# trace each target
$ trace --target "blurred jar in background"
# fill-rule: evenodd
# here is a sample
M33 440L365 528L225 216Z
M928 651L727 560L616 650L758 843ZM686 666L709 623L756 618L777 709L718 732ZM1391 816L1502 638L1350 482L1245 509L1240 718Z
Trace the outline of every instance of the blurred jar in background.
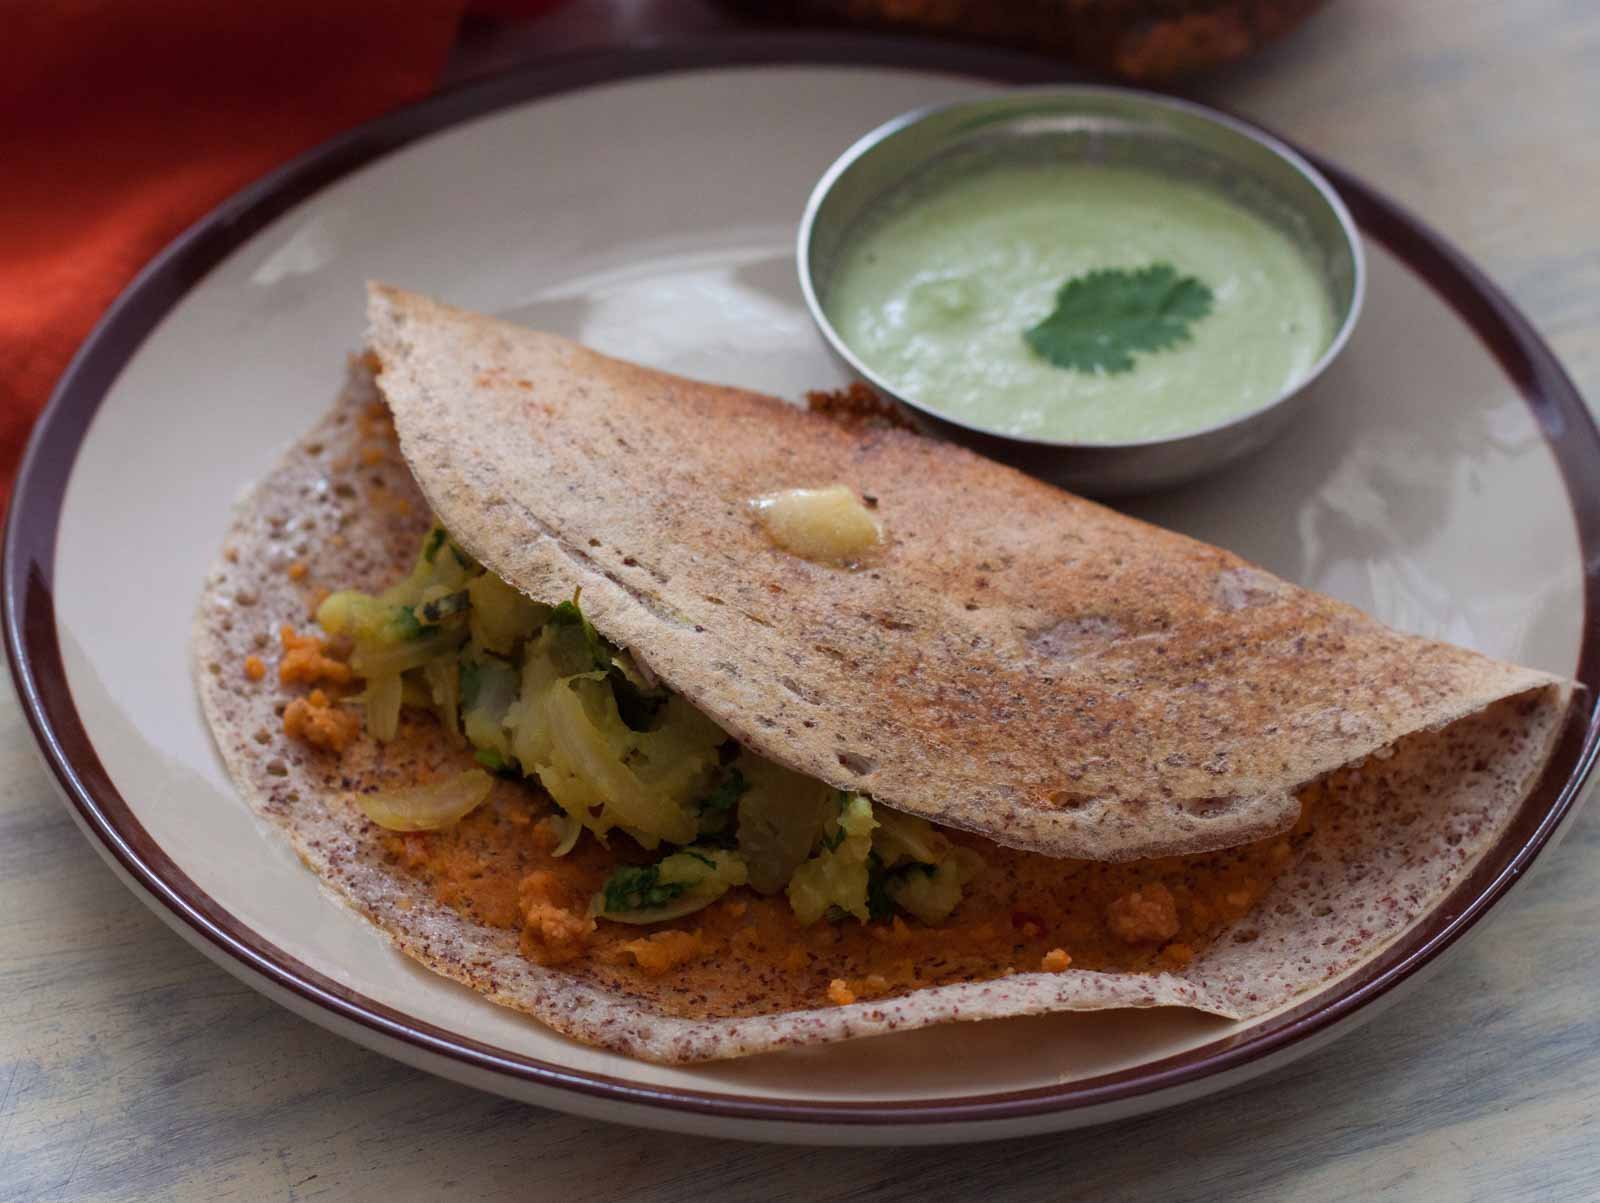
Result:
M852 25L886 31L934 33L1034 50L1060 57L1086 69L1151 84L1173 80L1237 61L1292 28L1322 4L1324 0L720 0L726 6L744 14L773 20Z

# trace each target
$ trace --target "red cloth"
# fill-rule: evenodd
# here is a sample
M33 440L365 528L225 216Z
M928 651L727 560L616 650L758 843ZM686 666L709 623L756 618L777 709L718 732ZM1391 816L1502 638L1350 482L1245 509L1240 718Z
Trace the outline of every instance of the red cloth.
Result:
M162 246L216 203L274 166L349 126L429 93L439 78L466 0L0 0L0 451L0 502L8 495L29 427L73 353L117 293ZM494 0L494 11L532 13L550 0Z

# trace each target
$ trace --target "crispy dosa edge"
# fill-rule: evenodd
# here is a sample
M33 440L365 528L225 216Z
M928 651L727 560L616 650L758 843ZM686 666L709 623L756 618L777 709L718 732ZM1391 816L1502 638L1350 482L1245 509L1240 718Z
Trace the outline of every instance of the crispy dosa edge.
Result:
M900 430L849 427L766 396L675 377L609 358L569 342L376 284L369 289L369 339L408 461L431 506L465 549L530 596L551 604L582 588L585 612L609 639L642 653L658 675L750 748L798 771L911 813L1027 850L1106 861L1209 851L1264 837L1293 825L1297 786L1418 730L1437 728L1554 678L1444 644L1393 632L1350 606L1286 583L1224 551L1125 517L959 448ZM747 501L778 488L840 482L874 498L889 544L857 572L813 563L774 548L755 522Z
M230 772L252 808L282 831L336 899L367 917L403 952L433 970L584 1043L660 1063L689 1063L833 1042L937 1024L1059 1011L1179 1005L1237 1019L1265 1013L1373 958L1463 879L1531 788L1559 726L1565 698L1551 687L1497 705L1390 758L1370 760L1360 801L1321 822L1301 857L1248 917L1178 974L1122 975L1069 970L927 989L888 999L741 1019L691 1020L662 1015L648 994L600 990L576 973L541 967L519 953L516 933L467 920L391 867L374 828L349 799L385 757L408 753L361 740L340 759L285 739L278 712L283 694L272 680L252 684L240 669L247 654L276 658L257 638L282 623L306 627L308 600L285 569L298 560L313 581L377 590L407 569L429 518L422 496L398 459L363 465L357 417L378 395L358 364L338 405L241 504L203 595L195 626L195 666L204 710ZM407 727L410 741L439 741L439 728L427 721ZM375 484L386 504L368 505L360 491Z

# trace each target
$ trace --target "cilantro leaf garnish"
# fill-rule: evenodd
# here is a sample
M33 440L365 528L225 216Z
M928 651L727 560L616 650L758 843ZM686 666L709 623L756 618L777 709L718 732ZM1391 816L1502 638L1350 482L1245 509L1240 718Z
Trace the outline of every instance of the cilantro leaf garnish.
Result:
M750 785L737 767L730 767L718 785L704 798L699 802L699 809L703 812L725 812L731 809Z
M460 567L469 570L476 567L476 563L450 539L447 532L442 526L434 525L425 541L422 554L427 563L434 563L439 552L447 542L453 556Z
M1164 350L1190 338L1190 325L1210 314L1213 298L1210 288L1193 276L1181 276L1170 264L1158 263L1136 270L1102 269L1069 280L1058 290L1054 311L1022 335L1033 351L1056 366L1087 373L1122 373L1135 368L1133 353Z
M605 911L612 913L624 913L661 908L689 889L689 883L679 882L660 883L658 864L639 867L627 867L616 870L606 882L603 891Z
M417 617L413 607L405 606L395 606L392 616L393 628L401 639L420 639L425 633L424 627Z
M553 626L578 626L582 632L595 669L608 671L612 663L611 654L604 640L582 612L579 603L581 590L575 590L573 598L554 607L548 621Z
M730 765L717 785L697 803L699 832L703 841L729 847L736 846L737 834L733 819L734 811L739 799L749 788L749 783L738 768Z
M447 537L446 531L440 526L435 526L428 537L424 549L424 558L430 563L434 562L436 555Z

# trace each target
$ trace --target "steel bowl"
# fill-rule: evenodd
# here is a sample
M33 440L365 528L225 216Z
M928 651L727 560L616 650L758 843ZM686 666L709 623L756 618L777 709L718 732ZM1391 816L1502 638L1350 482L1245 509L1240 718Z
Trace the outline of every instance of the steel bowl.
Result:
M810 196L798 233L798 270L807 305L827 344L850 370L906 410L918 426L1074 490L1104 496L1155 490L1190 481L1260 449L1286 428L1309 399L1308 387L1346 345L1363 303L1365 266L1360 237L1347 209L1326 179L1290 147L1250 126L1197 104L1131 89L1101 86L1019 88L990 98L920 109L889 121L858 140L823 175ZM1208 186L1283 230L1297 243L1322 280L1333 317L1334 337L1306 376L1257 409L1192 432L1133 442L1091 443L1019 436L973 424L899 391L860 360L835 329L824 306L834 265L864 219L908 186L921 188L991 164L1042 159L1134 167Z

